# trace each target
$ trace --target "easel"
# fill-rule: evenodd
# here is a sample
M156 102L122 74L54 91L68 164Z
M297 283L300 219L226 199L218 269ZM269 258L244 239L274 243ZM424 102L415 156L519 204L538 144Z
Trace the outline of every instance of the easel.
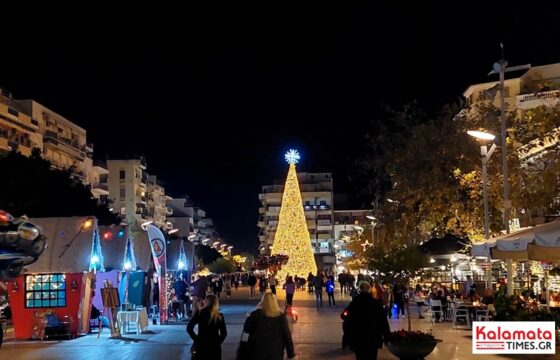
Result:
M118 311L120 304L118 289L113 287L111 283L106 279L104 283L104 288L101 289L103 305L104 307L103 314L108 310L111 315L110 328L112 338L120 338L121 336L120 330L117 319ZM98 338L101 332L100 330Z

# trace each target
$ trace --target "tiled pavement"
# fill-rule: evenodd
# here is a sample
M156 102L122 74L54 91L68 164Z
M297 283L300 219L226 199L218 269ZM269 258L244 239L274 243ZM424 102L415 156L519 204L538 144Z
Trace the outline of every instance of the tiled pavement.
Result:
M96 334L85 336L69 341L23 342L6 342L0 349L0 359L27 359L31 360L72 359L96 360L105 359L133 359L137 360L162 358L169 359L189 359L190 340L185 332L185 323L180 324L150 326L150 334L132 334L121 340L109 339L108 329L98 338ZM335 309L324 308L320 311L316 310L313 298L303 292L298 292L294 301L295 308L299 315L299 322L295 325L293 335L298 359L330 359L349 360L354 358L351 352L340 350L341 330L340 312L347 299L339 300L339 307ZM453 330L449 323L430 325L428 320L413 319L413 329L426 330L432 328L436 337L443 340L426 359L462 360L475 359L560 359L560 355L527 357L519 355L483 356L471 355L470 330ZM228 337L222 347L224 360L235 359L235 353L246 313L253 309L258 300L248 300L247 288L242 288L229 299L223 299L221 305L228 327ZM394 319L389 321L393 330L407 327L406 319ZM384 348L379 353L379 359L397 359ZM279 294L279 299L283 303L283 294Z

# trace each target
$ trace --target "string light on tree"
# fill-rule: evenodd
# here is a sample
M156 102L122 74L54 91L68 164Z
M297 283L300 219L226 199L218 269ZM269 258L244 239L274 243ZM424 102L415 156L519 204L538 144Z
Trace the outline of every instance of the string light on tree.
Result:
M309 272L316 273L317 269L311 245L311 242L306 220L295 165L300 161L300 154L295 150L291 149L285 155L285 159L289 165L289 169L284 189L277 230L275 235L272 254L287 255L288 259L286 265L282 267L278 274L278 279L283 280L287 274L302 276L306 276Z
M361 243L362 248L363 246L363 251L365 252L367 248L373 246L373 243L368 243L370 242L366 239L364 243Z

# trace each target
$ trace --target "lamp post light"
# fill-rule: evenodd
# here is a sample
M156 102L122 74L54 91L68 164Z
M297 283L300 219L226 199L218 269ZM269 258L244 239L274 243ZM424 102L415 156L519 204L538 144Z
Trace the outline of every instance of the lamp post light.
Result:
M367 219L371 220L371 229L372 243L375 244L375 241L374 230L376 226L376 222L377 218L375 216L371 215L367 215L366 218L369 218Z
M480 147L480 151L482 159L483 194L484 218L484 234L486 240L490 238L489 227L489 220L488 197L488 192L487 185L488 181L487 174L487 164L496 148L495 142L494 142L489 150L484 142ZM467 131L468 135L476 138L482 141L491 141L495 139L495 135L486 132L478 131Z
M495 142L488 151L487 145L484 142L481 146L480 151L482 159L483 194L484 218L484 236L487 241L490 237L489 224L489 216L488 195L487 182L488 184L487 171L487 164L489 160L496 148ZM495 139L495 135L487 132L477 131L467 131L468 135L476 138L482 141L492 141ZM487 269L486 276L486 288L491 288L492 284L492 279L491 258L486 259L490 263L490 267Z

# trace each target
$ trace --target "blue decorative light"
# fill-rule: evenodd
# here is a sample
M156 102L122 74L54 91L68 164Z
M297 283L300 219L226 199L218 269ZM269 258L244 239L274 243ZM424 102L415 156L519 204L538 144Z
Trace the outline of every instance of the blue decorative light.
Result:
M285 154L285 159L289 164L293 164L294 165L298 163L300 159L300 156L297 150L291 149Z
M118 238L122 238L125 234L124 229L123 231L122 229L118 231L117 236Z

